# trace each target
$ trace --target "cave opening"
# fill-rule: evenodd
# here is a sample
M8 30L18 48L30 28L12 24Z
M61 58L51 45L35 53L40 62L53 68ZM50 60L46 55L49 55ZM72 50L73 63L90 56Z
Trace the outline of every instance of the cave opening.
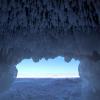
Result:
M66 62L63 57L59 56L53 59L47 59L49 60L42 59L38 62L35 62L31 59L26 59L22 60L18 65L17 63L17 69L18 71L17 78L79 78L80 76L79 77L78 67L80 62L79 61L79 60L72 59L70 62Z

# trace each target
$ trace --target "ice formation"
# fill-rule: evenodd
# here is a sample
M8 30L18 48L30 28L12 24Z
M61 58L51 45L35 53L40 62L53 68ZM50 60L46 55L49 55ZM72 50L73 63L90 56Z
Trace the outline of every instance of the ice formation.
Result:
M100 89L96 87L100 87L99 82L99 78L100 70L99 65L100 67L100 1L98 0L0 0L0 70L5 69L5 75L1 70L0 77L4 75L8 77L7 82L12 76L13 78L14 70L10 71L8 70L13 67L8 67L8 65L14 66L22 60L22 59L27 58L31 58L35 61L39 61L42 58L48 59L49 58L53 58L57 56L64 56L66 61L70 61L71 58L79 59L80 63L79 70L81 78L83 81L83 85L88 85L83 87L88 87L91 91L93 95L91 95L86 99L94 97L95 98L98 94L98 98L100 98L99 93L100 95ZM8 72L12 72L13 74L11 74ZM88 82L89 85L85 84ZM0 87L2 87L2 83L1 85ZM87 90L85 89L83 88L83 90ZM89 87L91 86L92 88ZM93 100L95 99L90 99Z
M9 88L16 77L17 75L17 70L15 66L13 66L5 65L7 66L3 65L1 66L0 67L0 93L1 93L8 89ZM5 68L4 69L4 67L5 67Z

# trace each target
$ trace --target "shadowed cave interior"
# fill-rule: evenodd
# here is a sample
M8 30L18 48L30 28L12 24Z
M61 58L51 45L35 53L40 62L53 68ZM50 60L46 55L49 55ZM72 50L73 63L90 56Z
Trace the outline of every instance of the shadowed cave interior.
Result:
M63 56L65 60L65 61L69 61L73 58L78 60L80 61L79 68L78 67L80 77L82 81L82 99L85 100L99 100L100 98L100 75L99 77L100 71L100 1L98 0L0 0L0 92L1 92L7 89L12 83L15 79L17 75L16 65L24 59L28 59L31 58L36 62L43 58L47 59L52 58L52 59L58 56Z

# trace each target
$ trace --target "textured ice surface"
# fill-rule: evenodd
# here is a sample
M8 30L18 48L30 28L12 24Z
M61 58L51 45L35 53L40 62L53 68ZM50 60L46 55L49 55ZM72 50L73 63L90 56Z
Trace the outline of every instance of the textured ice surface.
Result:
M9 88L14 80L16 79L17 74L17 70L15 66L6 66L2 65L3 67L0 66L1 67L0 72L0 93L3 92Z
M86 58L90 59L92 61L99 61L100 59L100 0L0 0L0 70L1 70L5 67L2 65L6 64L7 65L5 68L9 65L14 66L19 63L22 59L28 58L32 58L34 62L35 61L39 61L42 58L48 59L49 58L53 58L57 56L61 56L65 57L65 60L68 61L72 59L72 58L81 59L82 60ZM3 72L0 72L1 76L0 77L0 79L3 74ZM7 71L5 75L6 76L9 71L5 70ZM10 77L5 77L10 80Z
M81 93L80 95L81 88L80 90L80 80L78 79L17 79L13 85L10 90L7 91L3 94L2 95L1 93L0 100L81 100L80 97Z

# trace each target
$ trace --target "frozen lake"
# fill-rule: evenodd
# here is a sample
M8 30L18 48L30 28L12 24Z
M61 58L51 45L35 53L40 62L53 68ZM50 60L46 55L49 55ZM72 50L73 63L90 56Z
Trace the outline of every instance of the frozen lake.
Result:
M30 78L32 79L16 79L16 80L10 89L4 93L0 95L0 100L81 100L80 97L81 93L81 89L80 80L79 78L71 79L73 78L67 79L66 78L56 79L49 78L48 80L48 78L34 79Z

